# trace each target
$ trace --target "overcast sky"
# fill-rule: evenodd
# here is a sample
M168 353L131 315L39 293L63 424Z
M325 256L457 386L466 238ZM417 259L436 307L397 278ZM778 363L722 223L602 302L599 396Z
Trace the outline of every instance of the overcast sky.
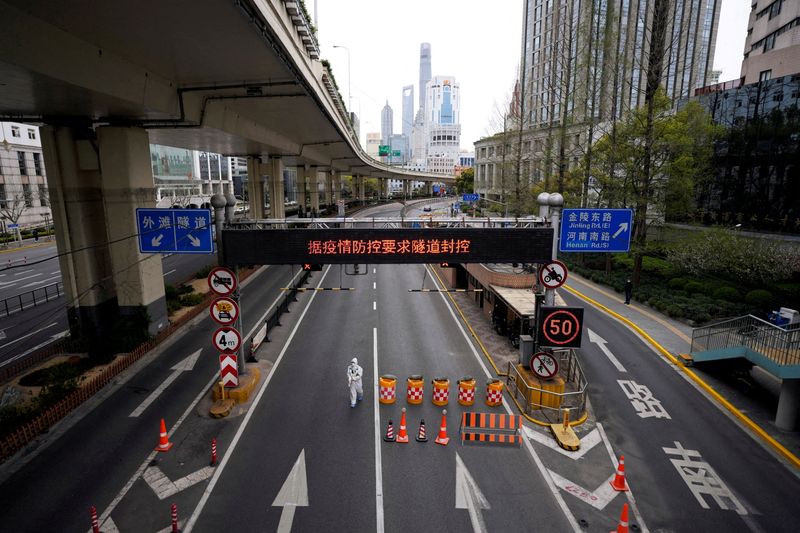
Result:
M461 147L472 151L474 141L494 131L489 125L500 116L498 111L509 98L520 58L523 2L519 0L499 0L490 3L480 0L311 0L304 0L313 18L315 3L318 10L316 21L322 59L329 59L343 98L348 99L348 83L352 94L352 108L361 118L362 144L367 132L380 132L380 113L387 100L394 112L394 133L401 133L402 86L414 84L415 112L419 107L419 49L422 42L431 43L432 75L454 76L460 86ZM715 68L723 71L721 82L739 77L750 0L722 0L722 10L715 59ZM333 48L334 44L348 49Z

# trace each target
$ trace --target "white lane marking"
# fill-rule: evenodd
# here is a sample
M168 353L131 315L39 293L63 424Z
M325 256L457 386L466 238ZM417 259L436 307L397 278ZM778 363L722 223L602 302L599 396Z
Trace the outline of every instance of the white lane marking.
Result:
M552 479L548 474L546 468L531 444L529 439L524 438L523 441L528 452L536 465L539 472L572 528L575 533L580 533L582 530L570 510L563 498L560 491L554 484ZM456 316L454 311L447 299L444 293L440 292L439 294L454 321L461 332L474 356L483 370L486 377L491 378L492 376L463 326L461 322ZM441 289L438 279L434 276L432 271L425 265L434 283L436 289ZM503 406L508 415L513 414L507 402L503 402Z
M147 457L137 470L98 519L101 524L105 524L105 521L149 466L159 452L154 450ZM197 403L206 396L209 388L219 380L219 371L216 371L211 378L187 408L175 424L168 430L168 436L172 436L177 430L190 413L192 413Z
M636 518L640 528L643 533L648 533L649 531L638 509L632 488L631 488L626 478L626 483L629 489L626 493L630 506L632 512ZM598 421L597 427L608 454L612 462L615 473L618 467L618 459L615 455L610 443L605 432L602 424Z
M53 277L47 278L46 279L34 282L29 283L20 287L21 288L26 288L38 285L44 284L50 282L54 280L60 280L62 276L57 276Z
M177 271L175 270L177 269L173 269L163 274L163 277L165 277L170 274Z
M382 470L381 439L379 400L380 393L378 379L378 343L377 328L373 327L373 370L374 392L373 396L374 416L375 454L376 497L376 533L384 533L384 514L383 493Z
M160 500L163 500L209 478L213 473L214 467L208 466L181 478L173 482L162 472L158 466L151 466L146 469L142 477Z
M281 293L270 305L258 320L254 324L250 331L242 338L245 340L252 338L256 331L262 327L262 323L266 318L270 312L278 303L280 299L285 296ZM303 271L299 270L289 281L289 287ZM265 269L269 267L268 264Z
M16 284L21 281L23 281L27 279L30 279L44 275L41 273L31 275L16 279L12 281L6 282L0 282L0 287L7 286L12 286Z
M310 298L271 369L270 372L239 427L229 447L221 461L193 512L184 529L184 533L190 533L198 519L228 462L232 456L244 431L249 423L283 358L318 292L314 290ZM316 287L321 287L330 269L329 264Z
M3 345L0 345L0 349L4 348L11 345L24 339L32 336L53 326L57 325L57 323L52 323L48 325L32 332L25 335L19 337Z
M599 510L603 510L619 493L613 489L611 482L615 476L613 473L608 479L601 482L600 486L592 492L575 483L565 478L552 470L547 470L556 485L566 492L571 494L585 503Z
M458 453L456 454L455 509L467 509L470 517L472 528L475 533L486 533L486 525L480 509L491 509L491 506L485 496L480 489Z
M171 533L172 531L172 526L170 525L157 532L158 533ZM185 520L179 520L178 523L178 531L182 531ZM103 528L102 533L111 533L104 530Z
M61 338L67 337L69 335L69 331L65 330L65 331L59 333L52 336L47 340L19 354L0 363L0 367L7 365L19 359L20 359L37 350L52 343Z
M376 268L373 268L373 274L377 273L376 272Z
M48 274L52 275L56 275L56 274L60 275L61 274L60 270L58 270L56 271L51 272Z
M116 525L113 520L109 517L105 522L100 523L100 529L102 533L120 533ZM92 533L92 529L91 529L86 533ZM171 525L168 529L171 531Z
M137 417L143 413L164 391L182 372L192 371L203 349L199 349L171 368L172 372L134 411L129 414L129 417Z
M275 506L283 507L277 530L277 533L290 533L295 512L297 506L301 506L305 507L309 506L307 478L306 471L306 465L303 448L300 453L295 463L272 504L273 508Z
M556 443L552 437L541 433L524 425L524 431L529 438L571 459L576 460L581 458L597 444L601 441L600 435L596 428L580 439L580 447L578 451L568 451L563 449Z
M596 344L600 350L604 353L609 360L617 369L620 372L626 373L627 372L623 365L617 359L606 345L607 341L592 330L587 328L589 338L590 342Z
M12 275L17 276L27 273L32 272L36 269L27 269L29 270L25 270L17 272L16 272Z
M376 282L373 282L373 289L376 289Z
M5 334L5 329L1 329L0 332L0 340L6 339L7 337L6 332Z
M373 301L373 310L376 310L376 303L377 302Z

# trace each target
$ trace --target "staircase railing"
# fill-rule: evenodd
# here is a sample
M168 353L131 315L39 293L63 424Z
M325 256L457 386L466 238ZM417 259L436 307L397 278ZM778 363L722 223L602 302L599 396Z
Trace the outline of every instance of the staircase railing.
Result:
M749 315L694 329L692 336L691 352L697 352L715 350L737 347L746 347L765 356L780 365L793 365L800 364L800 328L797 324L786 327L780 327L752 315Z

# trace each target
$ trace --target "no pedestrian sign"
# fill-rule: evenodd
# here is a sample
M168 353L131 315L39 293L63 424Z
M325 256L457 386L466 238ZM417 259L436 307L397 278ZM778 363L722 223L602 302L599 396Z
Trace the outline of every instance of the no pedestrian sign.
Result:
M558 371L558 364L555 358L551 355L545 352L539 352L532 356L529 364L532 371L542 379L551 379L557 375Z
M583 315L584 308L572 307L544 307L540 307L537 331L537 343L539 347L562 348L580 348L581 344Z

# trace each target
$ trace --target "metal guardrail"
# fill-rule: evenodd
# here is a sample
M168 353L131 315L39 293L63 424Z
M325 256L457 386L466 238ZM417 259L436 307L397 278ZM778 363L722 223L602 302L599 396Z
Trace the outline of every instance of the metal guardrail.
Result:
M0 303L0 316L8 316L15 313L20 312L28 308L46 303L63 295L63 285L60 281L53 284L42 287L4 299Z
M559 366L562 370L561 376L565 379L565 384L572 384L576 390L562 393L545 390L529 386L513 362L508 363L508 371L506 377L506 387L519 405L523 407L525 414L532 416L538 412L549 422L556 422L561 420L561 414L565 409L571 412L570 418L574 420L582 416L586 410L586 401L588 382L573 350L559 350L552 354L559 359Z
M795 326L783 328L752 315L745 316L694 329L692 335L691 351L695 352L726 349L727 348L743 346L763 355L781 365L800 365L800 327Z

